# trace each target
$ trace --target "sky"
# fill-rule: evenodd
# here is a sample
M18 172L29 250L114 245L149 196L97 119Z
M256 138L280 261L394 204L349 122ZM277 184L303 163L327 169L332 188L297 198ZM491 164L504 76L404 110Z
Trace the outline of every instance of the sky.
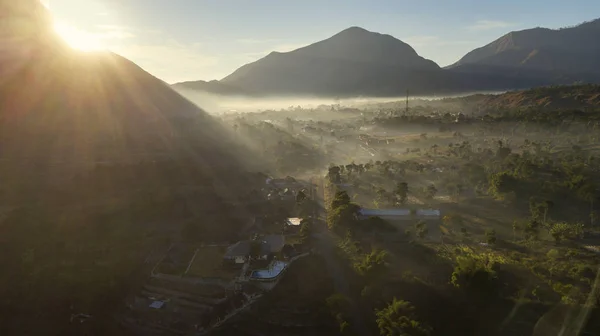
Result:
M454 63L469 51L486 44L511 31L536 27L559 28L574 25L600 17L600 1L594 0L493 0L406 0L156 0L40 0L51 9L58 32L75 47L86 50L106 49L127 57L152 74L169 83L192 80L206 80L221 79L242 65L255 61L273 51L286 52L327 38L351 26L359 26L368 30L391 35L409 44L422 56L444 66Z

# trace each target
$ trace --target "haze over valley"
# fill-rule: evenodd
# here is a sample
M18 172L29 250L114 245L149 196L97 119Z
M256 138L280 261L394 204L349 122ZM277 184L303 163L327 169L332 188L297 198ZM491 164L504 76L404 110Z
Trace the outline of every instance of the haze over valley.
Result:
M598 3L505 2L501 4L382 2L377 4L345 2L325 7L321 2L175 1L148 2L95 0L0 0L0 267L0 335L317 335L445 336L452 335L600 335L600 19L586 20L587 14L600 11ZM211 78L236 68L219 80L194 80L170 84L170 78ZM547 23L555 29L525 28ZM326 39L314 38L336 30Z

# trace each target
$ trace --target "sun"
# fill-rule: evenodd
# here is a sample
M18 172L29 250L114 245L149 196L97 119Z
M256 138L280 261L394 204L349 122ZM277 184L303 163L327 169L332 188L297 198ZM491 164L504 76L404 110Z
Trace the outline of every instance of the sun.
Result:
M54 29L61 38L69 45L73 48L78 50L87 52L104 50L106 49L102 42L102 39L97 35L84 31L65 23L58 22L54 24Z

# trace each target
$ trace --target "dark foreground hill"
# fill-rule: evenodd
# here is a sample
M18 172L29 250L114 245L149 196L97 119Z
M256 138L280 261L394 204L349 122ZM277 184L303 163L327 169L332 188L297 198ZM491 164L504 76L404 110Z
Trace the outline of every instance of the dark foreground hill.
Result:
M226 130L204 112L172 90L169 86L122 57L109 53L80 53L69 49L53 34L49 15L37 0L0 0L0 213L0 307L0 335L122 335L114 321L114 314L121 306L123 298L174 240L202 238L213 241L227 240L239 229L243 212L235 209L232 201L251 184L237 155L241 152L227 140ZM81 313L93 316L77 328L71 321L71 316Z

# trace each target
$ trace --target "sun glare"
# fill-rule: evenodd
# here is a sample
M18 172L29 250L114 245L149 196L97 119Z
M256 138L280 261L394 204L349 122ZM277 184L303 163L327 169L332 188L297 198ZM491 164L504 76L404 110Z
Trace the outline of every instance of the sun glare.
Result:
M105 48L100 37L97 35L84 31L70 25L62 23L55 23L54 28L57 33L73 48L79 50L87 52L93 51L104 50Z

